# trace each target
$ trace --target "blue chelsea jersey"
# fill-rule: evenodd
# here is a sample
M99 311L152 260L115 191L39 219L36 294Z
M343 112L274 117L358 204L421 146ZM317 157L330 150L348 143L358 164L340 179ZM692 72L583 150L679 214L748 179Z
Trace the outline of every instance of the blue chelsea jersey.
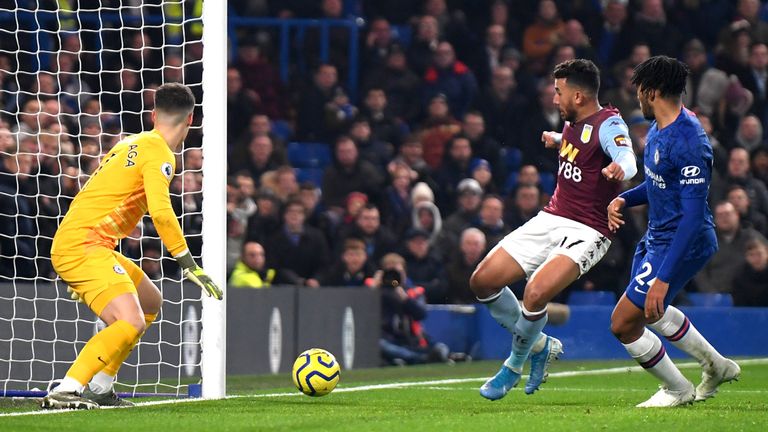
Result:
M704 130L693 112L683 108L676 121L659 131L655 121L651 123L644 152L644 169L647 183L649 228L645 238L649 251L664 253L673 240L682 216L682 199L707 199L711 179L713 158L712 147ZM714 229L712 214L708 206L699 231L690 249L686 254L686 259L696 258L718 247L712 241L713 236L705 235L708 230Z

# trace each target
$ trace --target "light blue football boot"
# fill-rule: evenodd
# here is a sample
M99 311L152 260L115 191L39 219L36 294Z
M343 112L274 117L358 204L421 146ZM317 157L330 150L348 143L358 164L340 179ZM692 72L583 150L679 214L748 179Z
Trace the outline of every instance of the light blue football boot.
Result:
M559 358L563 351L563 347L561 341L551 336L548 336L544 347L540 352L534 354L530 354L529 358L531 362L530 374L524 390L527 395L533 394L546 379L548 375L548 369L551 362Z
M502 398L513 388L518 384L521 378L520 374L513 371L503 364L498 373L483 384L480 389L480 394L485 398L494 401Z

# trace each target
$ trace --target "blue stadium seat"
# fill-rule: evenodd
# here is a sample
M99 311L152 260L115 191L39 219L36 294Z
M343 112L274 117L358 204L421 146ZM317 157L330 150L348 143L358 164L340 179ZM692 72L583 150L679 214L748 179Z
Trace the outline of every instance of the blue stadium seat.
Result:
M324 168L331 163L331 151L328 145L323 143L295 142L290 142L287 147L288 158L292 166L296 168Z
M271 120L271 131L280 138L284 141L290 140L293 135L293 131L290 125L287 121L283 120Z
M727 293L688 293L688 298L691 302L693 306L708 307L728 307L733 306L733 300L731 295Z
M568 305L615 305L616 301L616 294L612 291L574 291L569 294L568 301Z
M515 172L519 171L521 165L522 159L522 154L520 150L516 148L506 147L501 148L501 156L505 166L507 172Z
M392 38L400 42L404 47L408 47L411 43L412 35L412 30L410 25L391 25Z
M551 195L553 194L556 186L556 178L553 174L546 172L540 172L540 182L543 192L547 193Z
M308 181L314 184L318 187L322 187L322 183L325 169L321 168L294 168L298 182L301 183Z

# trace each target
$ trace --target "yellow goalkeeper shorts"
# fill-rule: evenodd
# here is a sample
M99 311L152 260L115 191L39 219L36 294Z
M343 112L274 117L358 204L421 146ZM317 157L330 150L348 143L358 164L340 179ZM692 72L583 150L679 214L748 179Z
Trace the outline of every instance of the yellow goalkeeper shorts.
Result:
M105 248L98 247L90 249L85 255L52 255L52 265L61 278L76 292L90 309L99 316L105 307L117 296L128 293L137 294L137 287L145 275L143 271L134 263L116 251Z

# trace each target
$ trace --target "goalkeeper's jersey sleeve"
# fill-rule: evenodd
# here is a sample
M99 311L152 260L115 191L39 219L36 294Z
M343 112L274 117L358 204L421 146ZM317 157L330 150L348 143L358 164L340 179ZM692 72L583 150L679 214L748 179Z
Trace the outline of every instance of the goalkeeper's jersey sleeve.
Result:
M125 138L106 155L94 173L75 198L54 237L51 253L59 255L78 255L87 253L88 249L95 247L114 248L119 240L127 236L149 210L159 235L171 254L177 255L187 249L186 242L170 202L169 185L175 171L175 157L161 135L154 130Z

